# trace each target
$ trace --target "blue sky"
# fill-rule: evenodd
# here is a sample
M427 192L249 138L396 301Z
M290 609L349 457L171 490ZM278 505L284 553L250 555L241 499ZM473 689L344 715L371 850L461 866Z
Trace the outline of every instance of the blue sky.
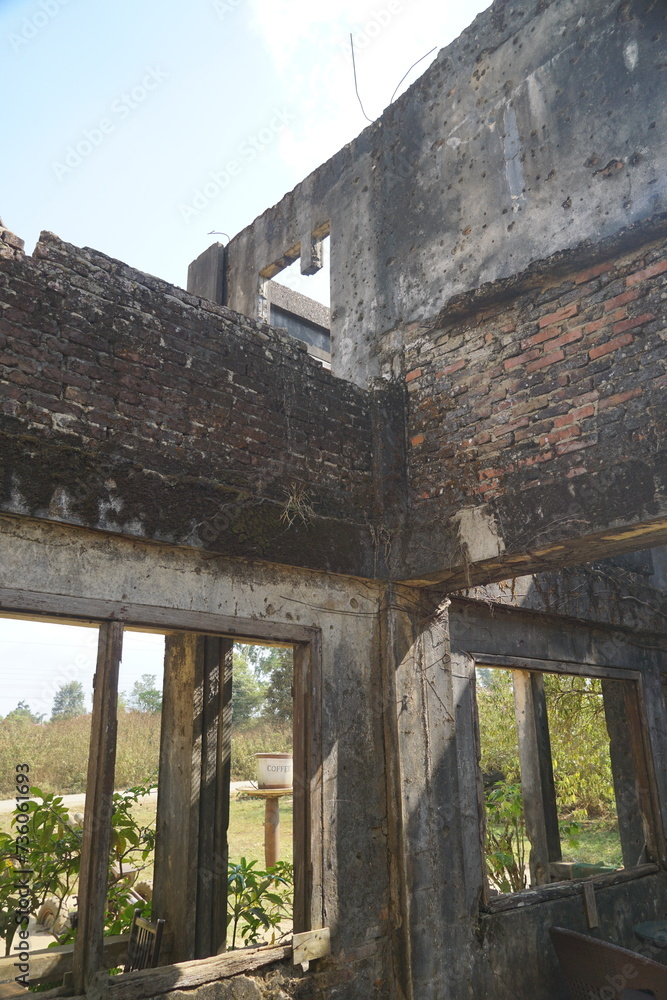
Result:
M183 287L189 262L219 237L207 235L211 229L234 235L367 126L354 91L348 34L354 36L360 94L372 120L382 114L403 74L430 49L448 44L488 5L488 0L331 0L327 4L304 0L7 0L0 0L0 47L3 81L0 97L3 153L0 159L0 218L32 249L43 228L76 245L89 246ZM50 713L54 675L80 680L89 691L94 663L92 631L44 624L16 623L0 619L0 716L25 699L36 712ZM128 690L141 674L161 672L161 638L129 634L120 688ZM326 272L308 280L307 293L327 302ZM435 58L434 52L409 74L398 92L407 88Z
M115 0L0 0L0 45L4 82L0 99L4 156L0 163L0 214L5 224L25 240L30 252L42 228L72 243L90 246L179 285L185 284L188 264L216 238L207 235L211 229L234 235L366 126L354 92L348 33L355 37L359 87L368 116L378 118L408 67L435 46L447 45L488 4L487 0L333 0L328 4L302 0ZM201 208L190 210L213 173L222 189ZM404 89L427 68L435 53L414 68L400 89ZM233 176L225 177L230 162L239 168Z

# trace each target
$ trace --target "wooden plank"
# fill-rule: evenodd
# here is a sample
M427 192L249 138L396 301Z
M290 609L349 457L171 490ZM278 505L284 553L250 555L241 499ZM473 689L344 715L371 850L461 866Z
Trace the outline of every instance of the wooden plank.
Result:
M217 876L214 861L215 842L217 750L220 697L220 672L219 639L202 635L200 649L201 663L198 667L202 692L201 713L201 764L199 798L199 824L196 909L194 914L195 930L195 958L205 958L217 953L217 947L212 949L211 935L212 907Z
M166 637L159 775L159 787L157 803L153 911L156 917L164 918L173 938L173 957L177 962L195 958L195 921L197 874L197 849L199 825L199 787L201 768L200 747L196 750L195 728L200 725L200 711L195 712L196 667L201 641L198 636L188 632Z
M312 819L310 812L310 761L308 750L310 743L309 723L310 719L310 646L296 646L293 653L293 790L293 856L296 861L294 872L294 892L293 927L296 932L304 932L312 928L310 903L312 886L311 833Z
M556 795L548 720L547 706L543 675L534 673L531 676L531 684L535 724L536 746L538 754L549 862L559 862L562 857Z
M462 838L466 846L463 856L466 908L471 917L476 916L481 896L484 900L488 895L488 880L484 877L485 867L486 809L481 766L481 747L478 710L476 695L476 672L473 658L452 649L451 656L452 680L456 707L457 763L460 793L458 805L461 825Z
M0 609L13 612L22 612L33 618L40 614L79 620L84 624L88 621L121 621L127 624L174 630L182 630L258 640L270 645L312 641L318 633L318 629L292 624L286 624L219 614L105 600L0 588Z
M556 674L564 674L605 678L612 678L622 680L638 680L641 675L641 671L612 666L606 667L585 663L514 656L510 655L495 655L484 653L478 653L471 650L470 653L475 659L477 666L485 666L527 671L538 671Z
M123 624L118 622L105 622L100 625L91 725L90 751L87 777L78 898L78 927L73 959L73 979L75 991L85 991L103 965L103 927L107 891L117 726L118 674L122 652Z
M67 972L71 972L74 946L71 944L42 950L32 951L30 955L30 971L29 975L30 985L35 985L46 982L61 980ZM103 948L103 968L109 968L124 964L129 934L104 937ZM15 957L0 958L0 982L13 980L16 972L14 965ZM162 938L161 957L171 961L171 935L166 930Z
M322 928L294 935L292 943L293 947L293 965L301 965L331 954L330 928Z
M589 929L593 929L599 927L599 920L595 894L595 889L592 883L588 882L583 884L583 899L585 912Z
M633 682L622 682L605 679L602 683L602 688L606 726L610 741L610 758L624 867L633 867L646 860L645 825L642 817L633 749L633 739L628 721L629 715L634 716L637 708L630 703L636 699Z
M593 885L596 891L659 873L661 868L656 864L646 864L633 869L621 870L612 875L605 875L583 881L553 883L536 889L526 890L521 892L493 897L487 903L486 910L491 913L502 912L515 909L521 909L525 907L552 900L566 898L582 894L583 890L583 885L589 883Z
M202 636L202 720L197 902L195 915L196 935L195 956L204 959L225 950L226 944L227 861L228 855L227 840L230 763L231 696L233 640Z
M213 954L220 953L226 950L227 921L227 879L229 851L228 846L228 831L230 815L230 796L232 729L233 659L234 641L222 638L220 654L221 682L221 697L218 736L217 792L216 811L216 848L218 855L216 862L216 870L218 874L217 890L215 894L212 915Z
M533 686L530 672L514 670L513 675L515 711L517 725L522 792L526 830L531 845L530 860L531 880L533 885L546 884L549 880L549 854L538 740L537 736Z
M653 793L654 833L656 838L655 849L659 858L667 861L667 707L663 685L663 677L658 665L651 665L643 675L639 691L641 710L640 728L645 742L645 757L647 770L651 777L651 789Z
M291 956L292 943L284 946L259 948L250 950L240 950L205 959L138 971L109 979L105 995L108 1000L144 1000L176 990L186 989L225 979L279 962Z

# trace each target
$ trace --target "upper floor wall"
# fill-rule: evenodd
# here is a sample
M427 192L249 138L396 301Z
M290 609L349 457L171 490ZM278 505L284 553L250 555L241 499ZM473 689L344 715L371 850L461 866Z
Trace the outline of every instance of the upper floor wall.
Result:
M530 0L519 8L505 0L498 0L443 51L422 78L370 127L233 239L226 251L226 303L248 316L261 316L263 283L300 255L304 274L318 266L317 241L331 232L332 371L364 387L370 376L400 374L405 327L434 317L454 295L522 271L534 261L588 240L597 241L667 208L667 105L663 96L667 57L667 11L656 0Z
M32 258L23 254L20 240L0 230L0 510L142 538L336 572L372 576L378 563L378 546L370 526L381 520L383 457L397 451L396 475L403 475L402 395L398 405L391 404L394 386L372 394L334 377L305 352L307 347L271 328L201 299L92 250L75 248L44 232ZM395 418L400 431L386 435Z

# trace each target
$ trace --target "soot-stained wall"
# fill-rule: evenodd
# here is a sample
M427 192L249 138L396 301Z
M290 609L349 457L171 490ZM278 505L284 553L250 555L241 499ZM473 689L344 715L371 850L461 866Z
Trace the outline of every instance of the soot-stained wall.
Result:
M297 343L269 327L202 300L96 252L77 249L45 233L31 258L10 245L0 260L2 414L2 509L126 534L371 576L377 558L371 530L379 469L373 465L372 430L392 424L387 393L369 394L332 376Z
M650 0L532 0L519 5L511 0L497 0L442 52L427 72L372 125L232 240L227 249L228 304L249 316L256 316L259 273L328 222L331 234L332 365L335 372L363 386L369 376L399 371L403 332L410 323L434 317L453 295L524 270L533 262L589 239L598 240L665 210L667 189L667 106L663 98L667 37L664 4Z

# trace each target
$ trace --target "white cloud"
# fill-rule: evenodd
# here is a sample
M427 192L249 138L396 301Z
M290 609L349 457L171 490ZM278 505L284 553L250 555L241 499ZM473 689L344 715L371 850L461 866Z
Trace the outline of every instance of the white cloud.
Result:
M361 132L367 124L355 94L349 35L354 37L359 91L367 115L373 120L382 115L402 77L413 63L435 46L436 51L412 70L399 89L400 94L425 71L439 49L455 38L480 10L489 5L487 0L444 3L440 0L337 0L328 4L313 4L311 0L252 0L252 25L259 34L277 73L283 78L288 74L291 102L297 113L297 123L281 136L280 156L291 167L301 167L304 176Z

